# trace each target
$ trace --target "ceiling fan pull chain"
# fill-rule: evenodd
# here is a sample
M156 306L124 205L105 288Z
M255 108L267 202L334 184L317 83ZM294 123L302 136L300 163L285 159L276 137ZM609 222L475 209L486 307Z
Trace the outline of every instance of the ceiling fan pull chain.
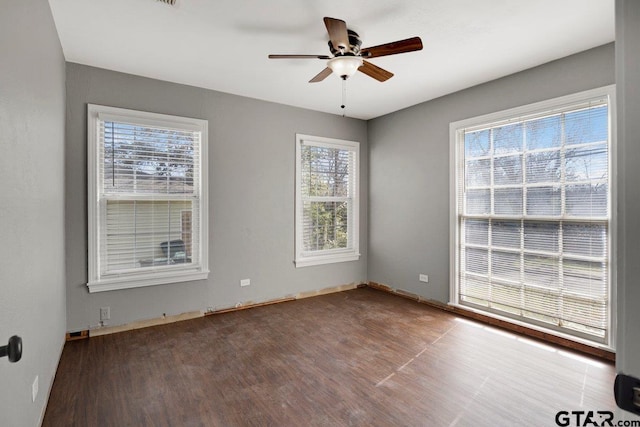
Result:
M342 81L342 103L341 108L343 112L343 117L345 117L345 113L346 97L346 78L343 78Z

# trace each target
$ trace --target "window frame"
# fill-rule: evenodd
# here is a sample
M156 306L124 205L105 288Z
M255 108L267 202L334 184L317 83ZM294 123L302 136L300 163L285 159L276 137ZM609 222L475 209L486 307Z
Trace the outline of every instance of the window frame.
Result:
M294 263L296 268L326 264L359 260L360 256L359 245L359 228L360 220L359 216L360 190L360 142L300 134L296 134L295 215L295 254ZM354 153L354 171L349 183L350 191L353 195L350 199L350 219L347 232L348 239L347 248L340 248L318 251L304 251L303 239L304 235L304 221L303 208L304 198L302 194L302 145L308 145L327 148L348 150Z
M88 277L87 286L90 293L207 279L209 274L208 259L208 121L204 120L107 106L87 103L87 130L88 234ZM200 220L199 235L199 262L166 266L156 270L135 271L135 269L104 275L100 272L100 260L103 243L101 237L103 226L102 221L106 216L106 203L101 203L100 156L99 121L112 121L129 123L137 125L200 132L199 174L196 180L196 192L199 202L198 216ZM127 195L127 200L149 200L149 196L143 195L139 199Z
M615 84L547 100L450 123L450 286L449 305L465 310L470 311L557 336L592 346L609 350L615 350L616 329L616 224L616 216L617 197L615 177L616 153L616 115ZM607 252L609 265L607 271L609 286L609 300L607 333L603 342L578 334L567 333L559 327L555 328L551 325L532 323L488 310L479 309L461 303L459 299L460 284L459 277L461 232L459 198L457 193L464 170L464 131L470 129L488 127L548 115L582 103L592 101L599 98L606 99L609 112L608 126L609 140L609 155L608 176L609 194L608 241Z

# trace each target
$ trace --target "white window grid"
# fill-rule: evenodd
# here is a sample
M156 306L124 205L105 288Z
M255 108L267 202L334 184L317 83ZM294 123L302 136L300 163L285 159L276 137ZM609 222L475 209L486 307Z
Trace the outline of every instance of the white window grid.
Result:
M493 285L513 287L521 293L520 307L524 307L525 288L555 292L568 297L606 306L605 332L603 336L575 331L567 331L561 324L556 327L529 319L534 326L546 331L548 327L559 335L610 348L614 347L611 314L615 289L611 281L612 238L611 234L613 218L612 205L616 194L611 187L613 158L615 153L613 141L614 127L610 118L608 139L570 145L571 150L589 149L601 146L606 143L608 160L607 181L609 195L605 215L595 216L568 215L566 204L566 188L570 185L592 185L592 179L566 181L565 170L567 146L564 131L564 118L562 114L562 137L560 147L528 149L525 140L520 152L494 153L493 132L490 132L490 148L487 154L464 158L464 132L478 131L495 128L507 124L520 123L577 110L584 106L591 108L606 104L611 119L614 108L613 95L615 87L611 86L564 98L514 109L514 114L503 112L451 124L452 146L452 156L458 160L456 170L452 172L452 205L455 219L452 223L452 279L451 304L475 308L486 313L492 309L462 301L461 281L475 278L490 283L488 291L490 302ZM590 295L562 288L564 261L579 261L603 264L603 278L610 290L604 298L594 298ZM563 250L563 230L566 225L600 225L607 235L605 250L602 256L581 255ZM558 152L562 173L558 181L527 182L526 158L529 154ZM539 284L524 282L526 256L546 257L558 260L557 278L561 289L552 289ZM560 213L556 215L527 215L527 196L529 188L556 188L560 190ZM525 248L525 223L550 223L558 225L557 250L550 250ZM495 160L498 159L520 155L521 184L495 184L494 179ZM522 213L517 215L496 214L494 191L502 189L522 189ZM520 262L519 277L515 279L493 277L491 255L494 251L518 256ZM520 233L518 248L492 244L493 225L504 221L518 223ZM490 183L485 185L466 185L466 177L458 171L466 171L466 162L482 160L491 162L488 171ZM471 190L484 190L490 192L490 208L488 213L480 214L467 213L466 193ZM467 242L462 231L464 222L470 220L487 220L487 244ZM487 273L468 272L466 265L466 249L475 249L487 251ZM497 317L510 316L498 309ZM562 305L564 298L560 297L557 302ZM464 193L459 195L459 188L463 188Z

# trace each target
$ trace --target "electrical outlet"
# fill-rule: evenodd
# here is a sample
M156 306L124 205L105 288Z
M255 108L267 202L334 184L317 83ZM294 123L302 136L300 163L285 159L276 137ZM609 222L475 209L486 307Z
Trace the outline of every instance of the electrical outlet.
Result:
M241 280L240 281L240 286L242 287L251 285L250 284L250 279L243 279Z
M39 377L37 374L36 376L33 383L32 384L32 402L35 402L38 394L39 388Z
M100 310L100 321L105 321L110 319L110 307L101 307Z
M423 282L428 283L429 280L428 275L424 274L419 274L419 281Z

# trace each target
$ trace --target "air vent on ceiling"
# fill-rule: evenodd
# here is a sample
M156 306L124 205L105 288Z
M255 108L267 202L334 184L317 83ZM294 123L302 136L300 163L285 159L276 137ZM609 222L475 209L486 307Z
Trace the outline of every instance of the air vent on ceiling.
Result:
M170 5L174 5L175 4L176 0L156 0Z

